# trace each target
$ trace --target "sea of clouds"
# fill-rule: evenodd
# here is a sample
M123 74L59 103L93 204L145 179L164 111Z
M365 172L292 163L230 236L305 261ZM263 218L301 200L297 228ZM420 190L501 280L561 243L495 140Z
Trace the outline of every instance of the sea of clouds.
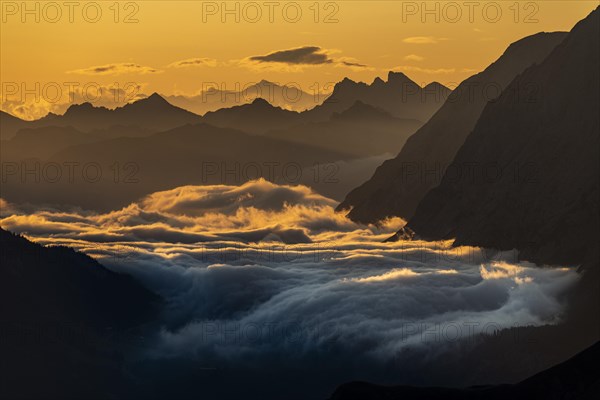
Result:
M40 243L68 245L84 251L115 271L129 273L165 299L166 307L145 355L154 359L179 357L200 360L208 366L277 364L283 360L301 365L304 360L312 360L307 365L321 365L338 360L384 365L395 362L407 351L421 351L426 355L473 337L510 327L558 324L565 311L563 297L579 278L574 269L542 267L519 261L517 252L493 252L471 247L453 247L451 242L404 241L386 244L384 240L405 223L397 218L376 226L362 226L333 211L337 203L302 186L281 186L261 180L238 186L186 186L150 195L122 209L103 214L85 211L19 206L2 201L0 225Z

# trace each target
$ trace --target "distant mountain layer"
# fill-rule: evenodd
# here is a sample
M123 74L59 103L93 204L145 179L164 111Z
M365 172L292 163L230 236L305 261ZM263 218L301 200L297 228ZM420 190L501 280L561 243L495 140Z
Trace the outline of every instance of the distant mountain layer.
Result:
M63 115L48 114L47 116L35 121L24 121L3 112L0 117L0 125L1 139L6 140L12 138L18 130L25 128L35 128L55 126L62 127L72 127L84 132L100 129L106 129L116 126L129 126L154 132L165 130L190 123L200 123L200 116L172 105L159 95L155 93L146 98L113 110L103 107L96 107L89 103L84 103L70 106Z
M4 161L17 161L26 160L32 158L46 159L62 149L75 145L88 144L104 140L112 139L120 137L142 137L151 135L153 131L131 126L113 126L109 128L101 129L95 129L89 132L83 132L70 126L63 127L51 126L46 127L34 128L24 128L19 130L11 139L2 141L0 148L0 155Z
M9 202L38 204L71 205L102 211L107 211L124 206L150 193L179 186L221 184L240 185L251 179L263 178L283 184L321 184L323 191L336 190L338 186L325 181L315 183L315 165L329 165L341 160L351 160L353 156L307 144L299 144L264 136L253 136L237 130L221 128L202 123L182 126L145 137L123 137L92 142L73 143L41 161L27 160L16 165L17 172L6 176L2 189L2 197ZM27 169L37 171L22 177L21 172ZM68 165L74 165L70 174ZM74 138L79 138L74 131Z
M372 178L349 193L339 207L338 211L351 209L349 217L355 221L372 223L390 216L399 216L407 219L412 216L419 202L428 191L439 184L444 170L452 161L456 153L474 126L488 101L493 101L502 89L507 87L514 78L532 64L540 62L566 37L566 33L542 33L527 37L510 45L501 57L482 72L471 77L461 83L435 115L413 135L409 138L396 158L384 162L376 171ZM528 82L530 86L537 82Z
M328 197L340 199L353 187L364 180L382 160L402 147L408 137L422 125L420 120L395 117L382 108L357 100L339 112L334 110L321 122L313 121L311 112L298 113L273 106L260 97L251 103L210 112L201 117L171 105L159 95L155 94L147 98L114 110L93 106L88 103L71 106L63 116L50 115L37 121L21 121L24 125L10 139L2 141L0 152L3 160L10 163L3 185L3 198L11 202L83 207L104 211L123 206L149 193L187 184L238 184L261 177L284 184L305 184ZM403 84L373 83L389 90L399 90L394 96L402 98ZM391 74L390 82L405 82L410 88L416 84L400 74Z
M224 128L231 128L254 134L261 134L274 129L279 129L291 126L300 122L300 114L296 112L283 109L272 105L262 98L258 98L251 103L222 109L212 112L208 112L202 117L202 121L211 125Z
M204 122L220 127L239 129L249 133L264 133L271 130L286 128L295 124L328 120L335 113L339 113L349 108L358 101L383 109L396 118L412 119L424 122L441 106L451 91L436 81L422 88L403 74L390 72L387 83L378 78L370 85L352 81L346 78L335 86L333 92L323 103L296 85L281 86L264 80L239 92L211 88L197 96L169 96L165 99L156 93L113 110L88 103L70 105L63 115L50 114L35 121L25 121L4 112L0 112L0 140L9 140L21 129L55 126L65 127L69 126L84 132L101 129L109 129L115 126L134 127L155 132L163 131L187 124ZM187 110L204 114L204 118Z
M266 135L275 138L287 140L292 142L312 145L363 157L374 156L392 152L402 148L407 139L411 135L423 124L419 121L412 119L403 119L394 117L384 110L357 100L349 109L339 113L333 113L327 121L302 123L286 129L269 131Z
M377 77L371 85L360 82L355 82L347 78L336 84L332 93L323 103L303 113L304 120L315 121L327 120L334 112L341 112L352 106L357 100L382 109L397 118L414 119L424 122L428 120L442 105L451 92L451 90L436 82L430 84L424 87L420 86L404 74L400 72L389 72L387 82Z
M459 400L504 400L508 399L517 400L543 399L547 400L570 399L594 399L600 395L600 371L597 367L597 363L600 358L600 341L570 359L564 362L514 385L480 386L462 389L454 388L402 386L392 386L388 387L361 382L348 383L338 387L330 398L330 400Z
M532 66L515 79L496 101L487 105L475 127L459 151L440 185L425 196L408 226L425 239L456 238L455 244L466 244L504 249L519 248L526 257L539 262L559 264L579 264L598 256L599 224L599 195L600 95L598 89L600 85L600 8L576 25L568 36L541 64Z
M192 96L178 95L164 96L172 104L200 115L223 108L229 108L253 102L257 98L262 98L277 107L300 112L314 107L320 102L318 93L308 93L297 84L293 82L279 84L264 80L254 84L228 88L217 83L206 83L207 88L202 93Z

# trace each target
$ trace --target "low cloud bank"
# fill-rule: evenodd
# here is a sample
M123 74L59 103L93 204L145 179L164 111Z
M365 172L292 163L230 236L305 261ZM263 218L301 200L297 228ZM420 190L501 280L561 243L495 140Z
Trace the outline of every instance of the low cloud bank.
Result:
M408 351L419 352L422 361L463 339L509 327L546 325L559 322L565 309L561 298L579 278L575 270L564 268L540 268L518 260L514 252L489 253L482 249L467 247L452 248L450 242L382 242L404 223L394 219L380 227L359 225L334 212L335 202L301 186L280 186L261 180L238 186L187 186L153 194L122 209L104 214L48 209L31 210L1 201L1 225L6 229L22 233L41 243L71 245L97 258L111 269L131 274L166 299L167 306L160 328L146 350L150 358L190 358L214 365L222 364L266 369L286 359L299 367L346 360L378 366L398 361Z

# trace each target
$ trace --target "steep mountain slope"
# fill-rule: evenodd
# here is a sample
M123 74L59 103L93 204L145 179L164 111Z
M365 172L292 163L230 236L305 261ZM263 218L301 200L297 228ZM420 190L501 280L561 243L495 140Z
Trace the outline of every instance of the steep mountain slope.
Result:
M53 321L79 323L95 327L129 328L147 320L156 310L158 303L158 297L148 291L130 277L109 271L93 259L66 247L44 247L30 242L24 238L13 234L0 228L1 262L0 292L3 299L3 304L12 304L1 312L2 319L6 321Z
M1 375L0 398L20 399L45 398L82 399L129 398L133 384L123 371L123 355L135 349L135 342L141 338L145 325L157 316L161 302L160 298L142 287L130 277L109 271L90 257L65 247L43 247L0 228L0 299L3 305L0 312L0 355L0 371Z
M0 140L5 140L9 139L14 136L17 131L26 127L30 125L30 121L26 121L0 110Z
M488 102L494 100L501 88L505 88L517 75L534 63L539 63L566 37L566 33L540 33L520 40L510 45L502 56L482 72L475 75L462 82L454 91L439 110L425 125L409 138L396 158L384 162L376 171L372 178L349 193L344 201L338 206L338 211L352 209L348 215L353 220L363 222L375 222L389 216L400 216L407 219L412 216L418 203L431 188L438 185L445 169L450 163L467 136L471 132L483 109Z
M539 65L532 66L514 80L496 102L487 105L475 128L457 154L449 170L438 187L429 192L419 205L408 226L422 237L429 239L456 238L456 244L467 244L504 249L520 248L525 257L539 262L559 264L579 264L585 262L593 251L597 253L599 234L599 195L600 93L600 65L598 49L600 45L600 9L596 10L576 25L566 39Z

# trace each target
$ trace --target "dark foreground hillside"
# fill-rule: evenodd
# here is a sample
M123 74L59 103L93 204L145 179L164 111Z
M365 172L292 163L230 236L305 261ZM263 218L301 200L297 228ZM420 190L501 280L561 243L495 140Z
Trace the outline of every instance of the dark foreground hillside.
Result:
M355 382L342 385L335 391L329 400L433 400L440 399L448 400L471 399L502 400L509 399L516 400L543 399L547 400L570 399L596 399L600 393L600 371L596 365L600 357L600 341L570 359L564 362L514 385L481 386L462 389L431 387L394 386L388 387L361 382Z
M0 228L0 295L2 307L0 314L0 398L6 399L36 398L52 399L111 398L125 396L132 384L125 378L126 374L122 369L123 353L135 347L135 343L143 340L143 325L157 314L161 299L142 287L130 277L109 271L90 257L66 247L43 247Z

